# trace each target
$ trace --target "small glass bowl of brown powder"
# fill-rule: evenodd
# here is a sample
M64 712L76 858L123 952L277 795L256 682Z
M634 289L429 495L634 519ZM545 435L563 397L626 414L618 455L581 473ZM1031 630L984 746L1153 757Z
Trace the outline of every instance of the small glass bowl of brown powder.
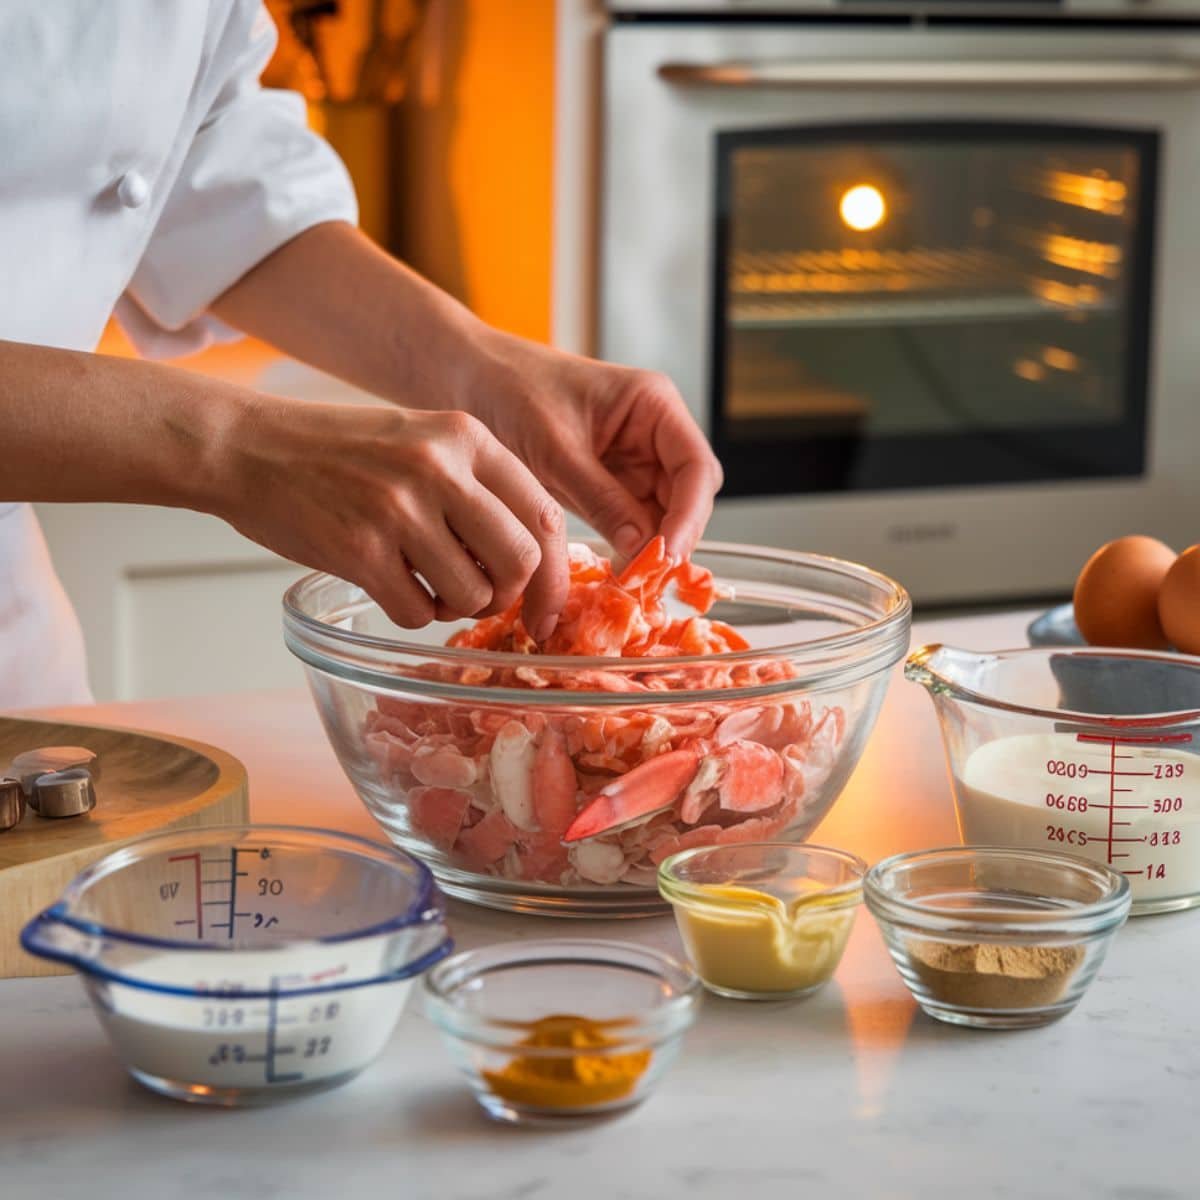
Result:
M1072 1010L1097 973L1113 935L1127 917L1131 900L1128 879L1111 868L1072 856L1016 848L954 847L896 855L875 865L864 879L864 897L903 979L924 1012L944 1022L981 1028L1008 1029L1042 1025Z

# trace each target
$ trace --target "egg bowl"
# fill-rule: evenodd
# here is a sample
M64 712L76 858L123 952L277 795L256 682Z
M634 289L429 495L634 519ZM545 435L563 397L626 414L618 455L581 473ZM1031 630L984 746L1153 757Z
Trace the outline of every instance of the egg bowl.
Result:
M689 958L707 989L730 999L759 1000L795 999L813 993L829 981L840 962L860 904L866 862L844 851L817 845L766 842L683 851L660 865L658 881L661 895L670 902Z

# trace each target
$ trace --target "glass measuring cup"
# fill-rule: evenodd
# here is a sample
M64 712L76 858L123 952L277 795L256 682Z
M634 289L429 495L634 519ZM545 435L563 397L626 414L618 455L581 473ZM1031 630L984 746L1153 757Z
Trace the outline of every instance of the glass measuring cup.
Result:
M906 662L905 677L927 688L939 718L963 844L1019 847L1065 852L1108 865L1129 878L1134 916L1200 905L1200 659L1181 655L1084 647L1022 649L978 654L935 644L917 649Z
M149 1088L179 1099L232 1107L339 1085L373 1062L393 1031L414 977L451 952L443 905L428 868L399 850L331 831L266 825L218 827L145 837L109 855L74 878L58 902L32 920L21 933L21 944L29 953L75 966L115 1050L131 1074Z

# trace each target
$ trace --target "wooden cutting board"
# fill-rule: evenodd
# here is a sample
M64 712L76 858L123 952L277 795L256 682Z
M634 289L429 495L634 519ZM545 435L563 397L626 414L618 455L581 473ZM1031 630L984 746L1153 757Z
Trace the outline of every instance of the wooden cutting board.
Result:
M88 816L48 821L28 811L20 825L0 835L0 977L63 974L70 970L26 954L19 945L19 931L28 920L58 899L67 883L86 866L128 842L149 833L248 821L248 791L245 767L233 756L203 743L132 730L0 717L0 771L6 770L14 755L40 747L58 745L84 746L100 757L96 807Z

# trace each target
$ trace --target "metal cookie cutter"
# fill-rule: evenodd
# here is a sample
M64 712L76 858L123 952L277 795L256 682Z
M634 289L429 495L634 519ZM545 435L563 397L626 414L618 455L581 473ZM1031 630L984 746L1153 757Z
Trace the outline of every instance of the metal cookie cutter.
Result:
M91 811L96 806L96 795L91 774L84 768L74 768L40 775L34 782L31 806L42 818L67 818L83 815Z
M27 802L34 811L38 810L34 784L42 775L86 767L94 784L99 781L99 760L95 752L80 746L48 746L20 753L12 761L9 774L19 779Z
M5 832L19 824L23 818L26 806L24 793L19 780L10 778L2 778L0 782L0 832Z

